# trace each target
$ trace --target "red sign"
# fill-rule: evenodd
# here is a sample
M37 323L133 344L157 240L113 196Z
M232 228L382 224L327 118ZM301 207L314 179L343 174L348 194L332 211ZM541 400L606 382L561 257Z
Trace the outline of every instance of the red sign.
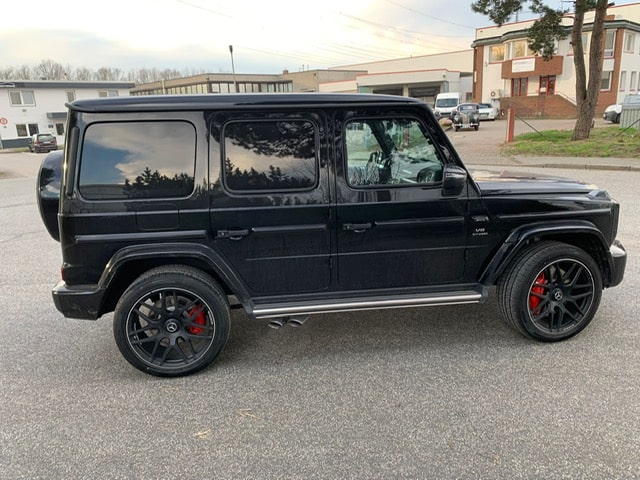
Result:
M8 123L8 119L4 117L0 117L0 125L7 125Z

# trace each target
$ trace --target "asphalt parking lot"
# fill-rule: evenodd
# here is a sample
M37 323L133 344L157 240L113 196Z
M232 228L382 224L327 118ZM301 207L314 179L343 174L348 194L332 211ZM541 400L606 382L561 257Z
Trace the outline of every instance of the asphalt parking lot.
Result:
M234 313L230 340L217 363L197 375L175 379L152 378L134 369L123 360L113 342L110 314L95 322L64 319L54 308L49 291L59 278L60 248L43 229L35 203L35 173L44 154L0 154L0 203L0 376L2 412L0 427L0 477L34 479L102 478L276 478L361 479L386 478L625 479L640 478L640 328L639 270L640 212L636 207L638 173L600 170L554 170L556 174L592 181L609 190L622 203L619 236L631 254L623 285L604 292L600 309L591 325L576 338L557 344L540 344L520 336L501 322L494 300L478 305L313 316L302 328L272 329ZM458 132L475 136L505 127L502 121L483 123L479 132Z

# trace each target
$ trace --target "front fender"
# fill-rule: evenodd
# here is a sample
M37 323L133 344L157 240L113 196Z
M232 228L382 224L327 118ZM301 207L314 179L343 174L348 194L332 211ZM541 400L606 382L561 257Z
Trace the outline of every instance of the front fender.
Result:
M607 252L609 247L603 234L592 222L578 220L570 222L563 221L559 222L549 222L529 224L519 227L510 233L481 274L480 283L487 285L494 284L512 260L529 244L544 239L555 239L570 236L574 238L585 237L597 242L603 252ZM608 268L611 272L611 258L607 255ZM583 242L576 242L577 246Z

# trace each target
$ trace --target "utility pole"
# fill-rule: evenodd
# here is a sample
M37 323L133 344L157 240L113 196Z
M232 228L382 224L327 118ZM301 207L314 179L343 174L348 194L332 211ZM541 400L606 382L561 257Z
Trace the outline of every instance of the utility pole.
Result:
M229 44L229 49L231 57L232 71L233 76L234 88L235 92L238 93L238 87L236 79L234 63L233 52L233 46Z

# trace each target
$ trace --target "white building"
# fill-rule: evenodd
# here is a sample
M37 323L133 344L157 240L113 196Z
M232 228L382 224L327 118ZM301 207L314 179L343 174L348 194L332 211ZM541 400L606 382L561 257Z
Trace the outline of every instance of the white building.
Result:
M31 135L38 133L51 133L56 136L59 144L64 143L64 133L67 111L64 103L79 99L113 96L127 96L135 84L127 82L33 81L0 81L0 148L13 148L26 146Z
M476 29L474 44L474 77L473 96L476 101L499 100L502 108L513 108L522 116L566 116L575 117L576 94L575 85L575 71L570 37L558 42L555 56L549 62L530 51L527 42L527 30L532 26L533 20ZM602 79L597 112L602 112L607 105L621 102L626 94L640 92L640 3L609 7L605 23L605 47ZM586 67L588 72L590 42L594 15L594 11L586 13L583 31L583 39ZM569 32L573 21L568 15L564 22Z
M461 92L467 99L471 99L472 93L473 49L460 51L357 64L336 67L330 70L342 70L363 71L356 75L355 79L321 83L319 87L319 92L362 93L371 93L399 95L421 99L429 104L433 104L437 94L441 92Z

